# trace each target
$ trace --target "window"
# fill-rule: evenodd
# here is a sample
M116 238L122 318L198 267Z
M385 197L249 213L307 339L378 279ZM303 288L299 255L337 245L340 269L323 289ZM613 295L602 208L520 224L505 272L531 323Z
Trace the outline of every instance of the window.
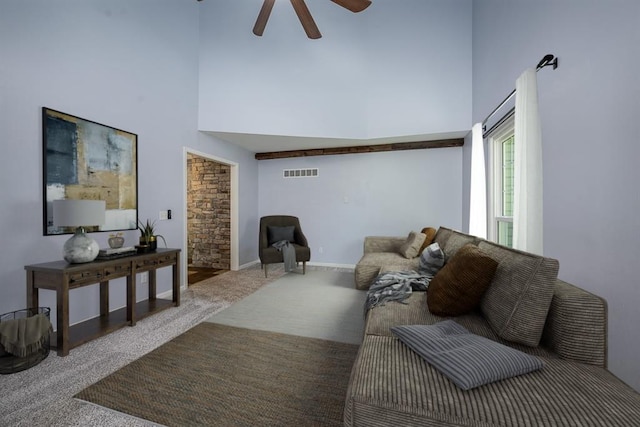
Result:
M489 197L489 222L488 233L489 239L503 245L513 247L513 221L514 187L514 117L512 116L503 123L489 138L491 191Z

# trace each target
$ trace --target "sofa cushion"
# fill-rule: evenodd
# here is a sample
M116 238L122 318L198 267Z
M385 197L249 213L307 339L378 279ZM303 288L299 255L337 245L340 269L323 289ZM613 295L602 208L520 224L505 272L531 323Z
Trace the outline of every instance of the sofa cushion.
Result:
M607 367L607 304L604 299L576 286L558 279L555 281L554 294L547 317L540 345L544 345L565 359L591 364L605 368Z
M429 311L440 316L456 316L467 313L479 305L482 296L490 284L496 270L498 263L476 246L468 244L458 250L455 254L430 282L427 292L428 297L427 302Z
M444 265L445 257L444 253L437 243L433 243L428 246L421 252L419 262L419 269L421 273L426 274L432 277L436 275Z
M294 236L295 226L267 226L268 244L271 245L277 242L282 241L294 242Z
M377 306L368 311L366 318L365 329L365 335L372 335L393 336L390 329L394 326L421 324L428 325L438 323L446 318L435 315L425 308L427 304L427 292L412 292L410 296L401 304L389 304L382 306ZM480 313L473 313L455 318L458 322L474 333L494 339L499 339Z
M550 425L595 426L640 426L640 395L608 371L598 367L552 357L544 359L545 367L536 372L493 383L468 391L460 389L395 337L369 335L364 338L354 365L346 399L344 425L349 426L508 426L546 426ZM392 304L398 308L403 304Z
M449 318L435 315L425 308L427 303L427 292L413 292L402 304L398 303L377 306L368 311L365 324L365 336L371 335L386 336L392 337L391 327L405 325L429 325L438 323ZM472 333L492 340L511 347L528 354L540 357L549 358L557 357L553 352L543 346L533 347L527 346L502 339L495 332L488 323L479 310L475 310L469 313L455 317L455 321Z
M435 228L430 227L426 227L421 230L421 233L425 234L426 237L418 253L422 253L426 247L427 247L432 244L435 238L437 231Z
M460 248L469 243L477 245L480 240L479 238L454 230L444 227L440 227L437 232L434 241L438 243L444 252L447 260L453 256Z
M400 340L462 389L467 390L486 384L528 373L539 369L544 366L543 362L537 358L483 337L469 333L466 329L452 320L446 320L434 325L414 325L394 327L390 329Z
M391 265L401 267L395 271L408 270L414 270L418 268L418 258L408 259L396 252L372 252L370 253L365 253L355 267L355 276L356 288L363 290L368 289L375 278L380 272L381 266Z
M425 234L411 231L408 236L405 242L400 246L399 253L408 259L412 259L419 255L419 250L426 237Z
M480 306L489 323L499 336L505 339L531 346L537 346L539 343L553 295L559 264L557 260L528 253L509 248L486 241L481 241L478 247L497 261L498 265L491 284L483 296Z

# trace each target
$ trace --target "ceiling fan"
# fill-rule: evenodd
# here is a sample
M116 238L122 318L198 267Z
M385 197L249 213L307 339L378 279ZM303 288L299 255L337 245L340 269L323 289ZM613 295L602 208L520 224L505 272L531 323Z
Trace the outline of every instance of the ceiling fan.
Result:
M321 38L321 34L312 17L304 1L305 0L290 0L293 7L307 35L311 39L316 39ZM253 33L258 36L262 36L270 14L276 0L264 0L262 7L260 11L253 29ZM371 0L330 0L335 3L355 13L359 12L365 9L371 4Z

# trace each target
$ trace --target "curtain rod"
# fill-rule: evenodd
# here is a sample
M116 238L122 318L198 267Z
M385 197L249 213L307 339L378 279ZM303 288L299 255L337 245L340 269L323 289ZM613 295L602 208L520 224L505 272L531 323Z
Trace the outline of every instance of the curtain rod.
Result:
M488 116L482 121L482 125L484 133L487 134L496 127L495 125L488 131L486 131L486 122L498 112L513 96L516 92L515 88ZM545 67L549 66L553 66L554 71L558 66L558 58L551 54L546 54L538 64L536 68L536 72ZM508 117L511 113L511 111L499 120L499 124L503 122L505 117Z

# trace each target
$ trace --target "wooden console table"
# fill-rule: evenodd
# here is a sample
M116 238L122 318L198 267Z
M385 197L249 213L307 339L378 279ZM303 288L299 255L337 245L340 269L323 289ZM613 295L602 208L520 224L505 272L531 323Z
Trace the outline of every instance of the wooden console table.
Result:
M126 325L134 326L137 319L141 319L171 306L180 306L180 249L158 249L154 252L138 254L110 260L97 260L89 263L77 264L69 264L64 260L24 266L27 273L27 308L39 307L39 288L56 291L57 309L57 331L51 341L52 346L56 347L60 356L67 356L70 350L84 343L114 331ZM100 316L69 326L69 290L100 283ZM126 307L109 312L109 280L126 276ZM172 266L173 277L172 282L172 300L156 298L156 269ZM148 299L136 303L136 273L148 272Z

